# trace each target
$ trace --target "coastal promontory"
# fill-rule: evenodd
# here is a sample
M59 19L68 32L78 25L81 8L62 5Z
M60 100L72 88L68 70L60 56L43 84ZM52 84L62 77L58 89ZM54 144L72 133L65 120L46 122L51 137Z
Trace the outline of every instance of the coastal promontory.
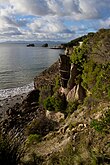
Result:
M5 117L1 119L0 152L0 163L5 164L11 162L11 165L109 165L110 161L110 29L101 29L97 32L88 34L71 41L64 45L65 49L65 53L59 55L59 59L51 66L34 78L34 90L29 93L20 103L16 103L6 111ZM5 154L6 159L3 158Z

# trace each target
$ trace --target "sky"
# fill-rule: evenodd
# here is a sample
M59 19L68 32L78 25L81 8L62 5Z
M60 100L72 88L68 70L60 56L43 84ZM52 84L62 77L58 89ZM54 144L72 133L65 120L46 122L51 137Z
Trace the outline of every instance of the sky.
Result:
M103 28L109 28L110 26L110 0L0 0L0 42L9 41L58 41L67 42L73 39L88 33L89 32L96 32L98 29Z

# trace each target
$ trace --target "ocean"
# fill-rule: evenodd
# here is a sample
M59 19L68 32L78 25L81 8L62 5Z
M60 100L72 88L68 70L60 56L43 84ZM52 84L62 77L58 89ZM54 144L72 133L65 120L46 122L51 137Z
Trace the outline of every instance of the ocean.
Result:
M34 77L53 64L58 58L60 53L63 53L63 50L57 49L53 49L36 46L34 47L27 47L26 44L0 44L0 100L1 100L8 97L18 95L16 94L20 94L28 92L33 89L34 89L33 81Z

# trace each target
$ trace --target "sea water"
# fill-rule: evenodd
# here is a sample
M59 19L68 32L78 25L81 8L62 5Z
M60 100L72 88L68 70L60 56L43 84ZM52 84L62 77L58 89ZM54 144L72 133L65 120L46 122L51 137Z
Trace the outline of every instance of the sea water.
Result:
M33 88L34 90L33 80L38 74L50 66L58 59L60 53L62 53L62 50L53 49L36 46L34 47L27 47L26 44L0 44L0 100L9 97L24 93L31 91Z

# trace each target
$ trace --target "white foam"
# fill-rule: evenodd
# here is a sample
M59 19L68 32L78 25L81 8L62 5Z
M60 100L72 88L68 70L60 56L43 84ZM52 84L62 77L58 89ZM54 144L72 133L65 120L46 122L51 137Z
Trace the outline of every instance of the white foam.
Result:
M30 91L34 89L34 83L33 82L30 84L26 85L22 87L13 88L9 89L1 89L0 92L0 100L7 99L5 98L13 97L17 95L20 95L24 93L28 93Z

